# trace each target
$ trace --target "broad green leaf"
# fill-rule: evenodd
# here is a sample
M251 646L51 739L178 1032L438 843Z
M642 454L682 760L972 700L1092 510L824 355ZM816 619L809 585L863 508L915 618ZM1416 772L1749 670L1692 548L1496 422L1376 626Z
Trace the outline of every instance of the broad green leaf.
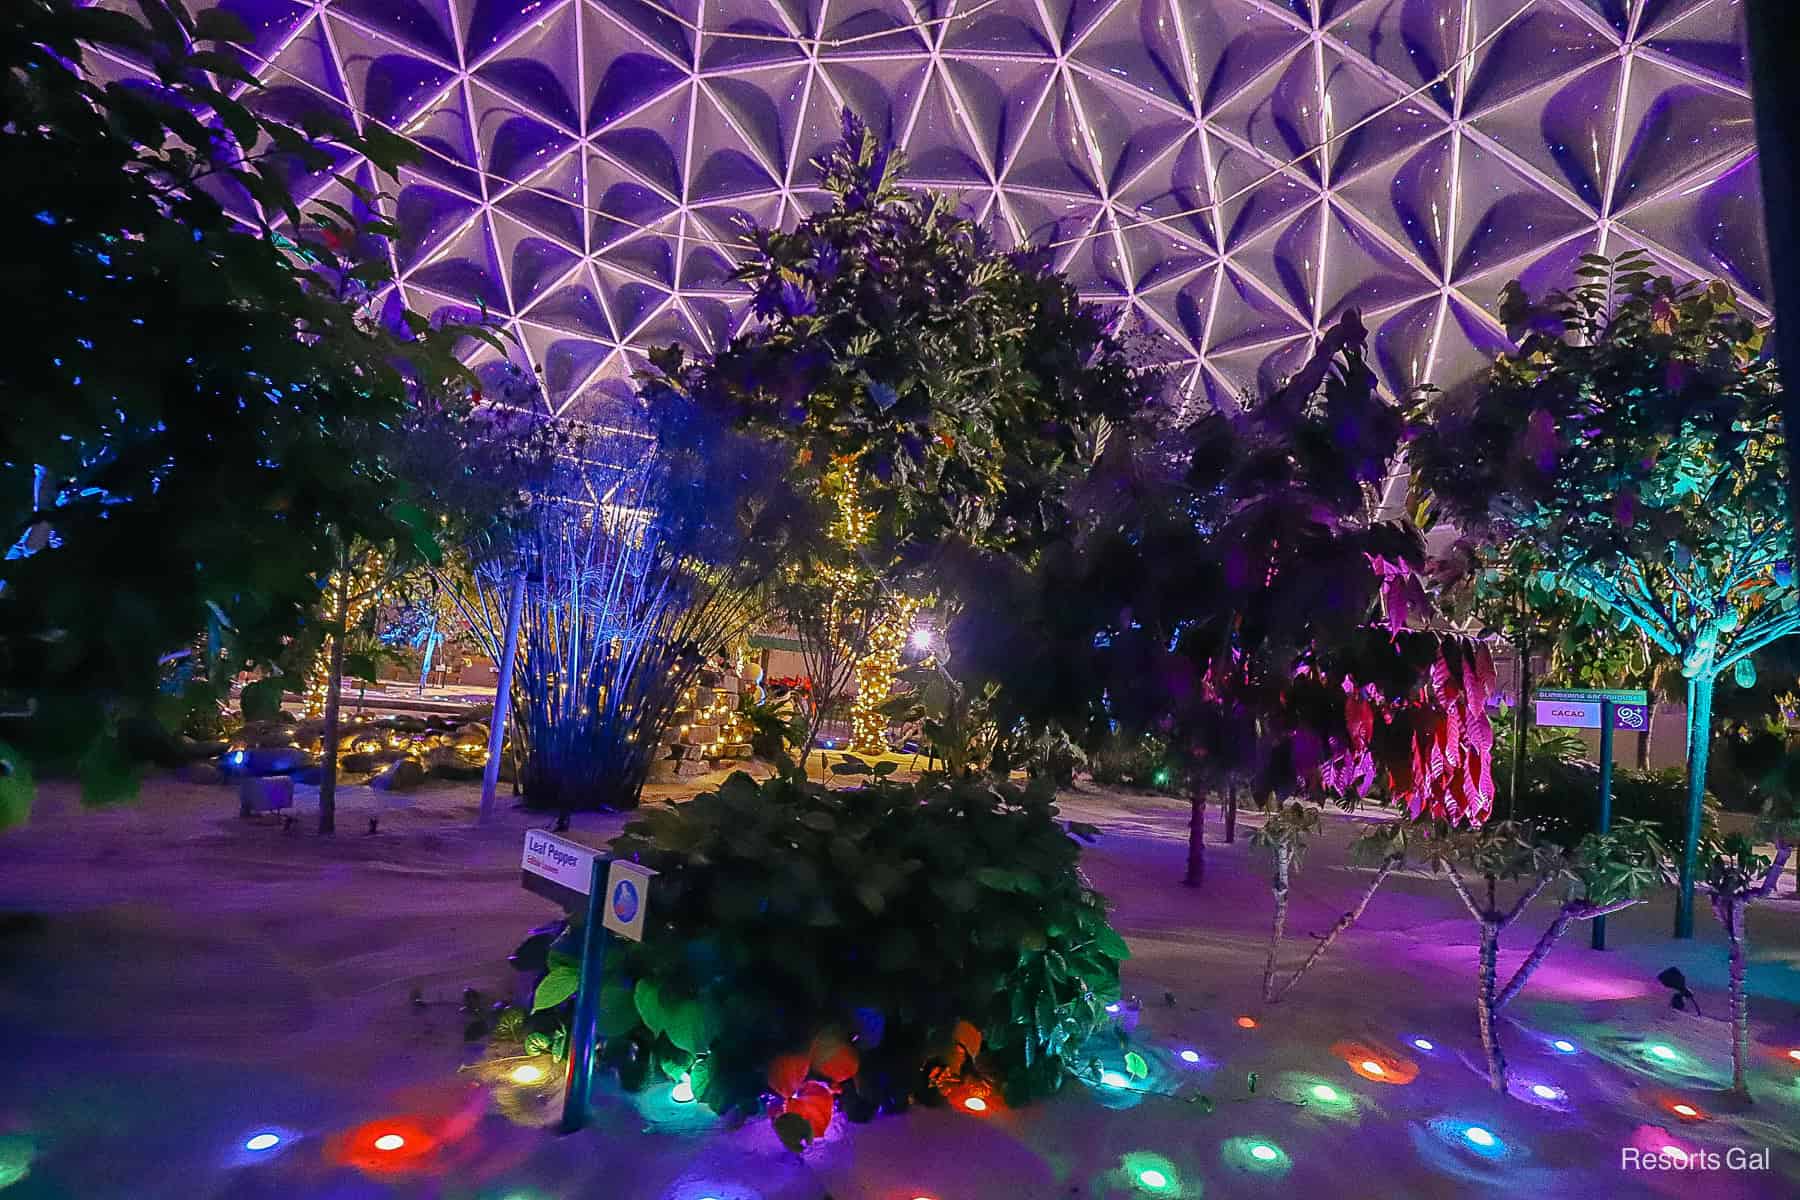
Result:
M614 1037L628 1034L638 1025L639 1017L632 994L633 988L629 985L610 981L602 985L598 1000L598 1031L602 1037Z
M35 785L30 763L14 748L4 743L0 743L0 831L22 824L27 820L35 797Z
M774 1129L784 1146L794 1153L801 1153L813 1140L812 1127L806 1118L795 1113L784 1113L774 1118Z
M1109 924L1101 923L1095 931L1096 944L1101 953L1114 960L1123 960L1130 957L1130 949L1125 941Z
M539 983L534 993L532 1011L537 1012L560 1005L574 995L580 985L580 970L559 966L551 969Z

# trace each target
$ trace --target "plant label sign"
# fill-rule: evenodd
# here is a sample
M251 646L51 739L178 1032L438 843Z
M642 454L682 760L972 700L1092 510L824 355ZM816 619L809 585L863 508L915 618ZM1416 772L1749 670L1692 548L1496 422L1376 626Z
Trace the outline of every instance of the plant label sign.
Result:
M641 941L648 905L650 880L657 872L642 865L614 858L609 865L602 922L605 929L628 940Z
M1614 729L1638 732L1648 729L1650 718L1649 696L1645 690L1613 689L1540 689L1533 692L1536 725L1549 727L1600 729L1603 704L1609 700L1614 706Z
M595 860L601 851L548 832L530 830L525 834L521 881L524 888L571 909L579 907L590 890Z

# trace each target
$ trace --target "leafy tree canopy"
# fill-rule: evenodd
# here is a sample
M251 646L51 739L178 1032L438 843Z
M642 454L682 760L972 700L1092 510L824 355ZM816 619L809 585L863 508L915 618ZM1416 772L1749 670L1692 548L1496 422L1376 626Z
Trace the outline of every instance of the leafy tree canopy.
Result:
M1684 284L1650 276L1643 258L1610 261L1589 256L1575 288L1532 302L1515 283L1506 290L1502 313L1521 348L1496 364L1480 390L1439 400L1413 450L1417 481L1442 511L1471 533L1526 540L1543 564L1538 582L1602 606L1619 625L1636 628L1679 663L1684 677L1709 679L1800 626L1800 598L1794 593L1777 372L1762 352L1765 331L1740 312L1728 286Z
M159 710L160 657L181 655L212 615L240 632L241 663L268 656L314 601L339 536L431 546L432 520L404 491L365 432L404 424L421 395L452 407L466 402L471 381L450 352L466 330L391 309L378 320L373 301L385 279L383 241L397 232L374 215L373 175L337 172L355 154L390 176L411 151L403 139L320 112L291 125L276 117L232 48L250 35L225 9L190 17L179 0L140 0L140 16L58 0L16 0L0 12L0 172L15 184L0 194L0 220L15 236L0 273L16 304L0 384L9 399L0 432L0 523L8 550L0 578L0 737L47 762L80 764L90 796L120 794L131 778L112 733L119 720ZM83 69L94 45L144 64L147 80L120 84ZM344 203L295 201L330 185Z
M1009 683L1003 692L1033 715L1080 729L1097 720L1164 736L1202 786L1246 779L1259 794L1363 791L1380 783L1443 816L1480 818L1491 797L1485 698L1492 687L1492 667L1479 645L1425 628L1424 547L1416 527L1372 518L1375 493L1402 433L1399 410L1380 396L1364 355L1365 331L1353 312L1329 333L1311 361L1282 389L1234 413L1214 413L1185 428L1149 422L1114 438L1093 478L1078 492L1079 536L1047 556L1034 575L997 578L975 590L987 601L960 624L961 662Z
M1146 404L1158 381L1039 253L997 253L983 231L942 198L911 193L898 185L899 159L846 110L843 143L821 164L832 205L789 232L750 229L755 251L737 275L752 287L758 323L705 364L688 364L674 347L654 357L664 384L689 393L715 420L775 436L790 444L794 474L829 499L851 486L869 521L860 532L861 557L879 568L927 556L951 534L988 549L1028 555L1064 529L1060 492L1079 463L1090 455L1106 423Z

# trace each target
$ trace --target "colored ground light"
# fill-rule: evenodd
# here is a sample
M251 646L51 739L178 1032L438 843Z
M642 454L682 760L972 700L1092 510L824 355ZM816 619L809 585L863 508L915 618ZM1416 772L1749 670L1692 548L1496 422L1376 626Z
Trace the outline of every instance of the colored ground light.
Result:
M1166 1157L1151 1151L1134 1151L1121 1156L1119 1170L1114 1176L1115 1182L1126 1182L1139 1192L1160 1196L1175 1196L1183 1194L1182 1177L1174 1162Z
M1286 1174L1292 1167L1292 1161L1284 1149L1272 1139L1252 1136L1228 1138L1220 1147L1220 1156L1229 1167L1258 1174L1279 1175Z

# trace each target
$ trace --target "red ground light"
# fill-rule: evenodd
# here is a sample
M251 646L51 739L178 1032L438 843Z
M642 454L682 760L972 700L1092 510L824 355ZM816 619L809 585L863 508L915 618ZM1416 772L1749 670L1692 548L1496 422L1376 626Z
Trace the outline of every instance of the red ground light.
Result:
M439 1138L417 1117L395 1116L370 1122L331 1139L326 1146L326 1159L374 1173L399 1172L409 1170L437 1147ZM393 1145L389 1139L400 1138L400 1145Z

